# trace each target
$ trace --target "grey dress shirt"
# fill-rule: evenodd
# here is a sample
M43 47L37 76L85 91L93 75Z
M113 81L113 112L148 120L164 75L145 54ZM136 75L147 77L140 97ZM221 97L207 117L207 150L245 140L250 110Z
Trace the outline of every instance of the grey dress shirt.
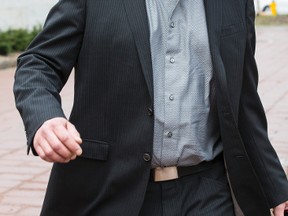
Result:
M215 101L215 88L213 78L213 71L210 53L204 6L203 0L146 0L146 5L149 23L154 85L154 114L155 118L152 167L161 166L186 166L195 165L203 161L207 161L211 160L224 150L223 149L219 132L219 126Z

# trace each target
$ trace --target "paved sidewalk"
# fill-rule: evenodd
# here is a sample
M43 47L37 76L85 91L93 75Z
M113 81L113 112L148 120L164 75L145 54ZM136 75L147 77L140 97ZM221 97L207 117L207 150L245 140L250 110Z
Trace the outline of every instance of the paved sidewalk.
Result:
M14 72L15 68L0 70L0 216L35 216L39 215L51 166L52 165L41 161L38 157L26 156L26 144L22 122L15 108L12 90ZM288 173L288 72L288 66L287 62L288 50L288 27L260 27L258 31L257 55L260 78L259 90L267 115L269 126L270 138L280 158L283 165ZM73 80L70 80L62 92L64 110L68 114L72 103L73 93Z

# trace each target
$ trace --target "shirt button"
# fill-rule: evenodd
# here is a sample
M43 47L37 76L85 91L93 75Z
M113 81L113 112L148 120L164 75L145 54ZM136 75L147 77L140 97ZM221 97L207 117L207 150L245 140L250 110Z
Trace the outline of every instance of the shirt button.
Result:
M167 133L167 137L170 138L174 135L173 134L171 131Z
M153 110L150 106L148 109L147 107L148 112L148 116L153 116Z
M175 60L172 56L170 59L170 63L173 63L171 64L175 63Z
M175 23L173 22L171 22L170 25L171 28L175 28Z
M171 94L169 97L169 100L172 101L176 98L173 97L175 96Z
M151 159L151 157L149 153L144 153L143 156L143 158L145 162L149 162Z

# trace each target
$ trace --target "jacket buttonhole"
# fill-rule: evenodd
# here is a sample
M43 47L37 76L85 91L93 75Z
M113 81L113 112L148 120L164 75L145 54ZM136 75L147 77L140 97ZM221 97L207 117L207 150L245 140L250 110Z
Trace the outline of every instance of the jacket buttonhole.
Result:
M245 158L245 156L241 155L236 155L236 158Z

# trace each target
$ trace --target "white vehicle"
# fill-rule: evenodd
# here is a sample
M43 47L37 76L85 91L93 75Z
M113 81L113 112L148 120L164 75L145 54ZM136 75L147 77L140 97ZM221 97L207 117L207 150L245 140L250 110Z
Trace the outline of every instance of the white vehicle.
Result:
M254 0L256 12L261 14L262 13L267 14L267 15L271 14L270 5L272 2L272 0ZM275 0L276 4L276 9L278 14L281 15L288 14L288 0Z

